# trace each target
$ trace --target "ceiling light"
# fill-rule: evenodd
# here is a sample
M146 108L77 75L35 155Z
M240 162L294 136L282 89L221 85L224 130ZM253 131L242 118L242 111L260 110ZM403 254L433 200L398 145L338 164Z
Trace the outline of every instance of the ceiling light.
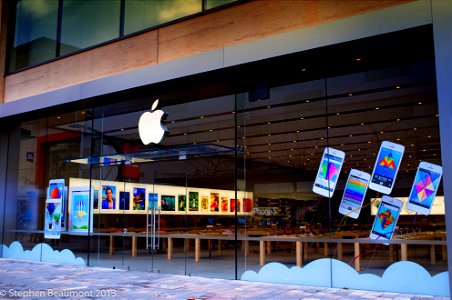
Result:
M416 131L418 129L416 127L412 129Z
M268 125L272 124L270 123L272 122L267 122Z
M341 114L338 112L335 114L338 116Z
M122 131L124 131L124 128L119 129Z
M361 126L365 125L363 124L365 123L361 123Z
M309 100L304 101L307 103L308 103L311 101Z
M379 110L380 108L379 107L375 107L375 110Z
M174 124L175 122L175 120L172 120L171 123Z
M301 71L304 72L308 69L305 68L302 68Z
M301 117L299 118L302 120L305 118Z
M422 102L419 101L418 104L421 105L422 105Z
M57 119L61 119L61 116L57 116Z
M352 96L354 94L350 93L349 92L348 96Z
M400 118L397 118L396 121L399 122L400 120Z
M293 143L296 143L298 141L294 140L293 139Z
M203 119L204 117L205 116L200 116L200 119Z
M358 62L359 62L363 59L361 58L356 58L355 60Z
M400 86L397 86L394 88L399 89L400 89Z
M267 108L271 108L270 104L269 106L268 104Z
M211 130L210 128L209 132L213 132L212 128Z

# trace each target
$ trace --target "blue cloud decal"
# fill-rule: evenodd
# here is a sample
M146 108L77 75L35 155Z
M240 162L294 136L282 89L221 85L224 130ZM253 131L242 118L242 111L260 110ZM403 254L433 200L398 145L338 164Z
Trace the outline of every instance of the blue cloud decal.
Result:
M54 251L52 247L45 243L41 243L34 246L32 250L24 250L20 242L15 241L10 244L9 247L3 244L2 245L2 257L7 258L13 258L17 259L38 261L68 264L79 265L86 265L84 259L80 257L75 257L74 253L71 250L65 249L61 251L55 250Z
M260 269L258 273L251 271L247 271L243 273L241 280L277 283L318 286L331 286L337 288L344 288L391 292L406 293L425 294L443 296L449 296L449 279L448 272L443 272L432 277L427 270L420 265L413 262L405 261L401 261L391 264L385 271L382 277L375 275L366 273L360 274L354 268L343 262L335 259L323 258L314 261L301 268L296 266L289 268L282 264L278 263L271 263L267 264Z

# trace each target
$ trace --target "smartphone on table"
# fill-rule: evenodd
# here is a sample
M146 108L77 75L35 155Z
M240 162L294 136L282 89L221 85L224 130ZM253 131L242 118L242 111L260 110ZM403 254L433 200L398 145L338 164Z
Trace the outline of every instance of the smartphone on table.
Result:
M343 196L339 208L339 212L342 214L352 218L357 219L360 213L362 205L368 186L370 179L370 174L365 172L360 171L355 169L351 169L345 186Z
M378 192L385 194L390 194L393 188L394 184L401 162L404 153L405 147L402 145L394 143L387 141L383 141L380 147L378 155L374 167L369 185L369 188Z
M434 199L436 195L442 175L442 167L438 165L433 164L426 162L420 162L418 167L407 204L407 209L424 215L428 215L433 205Z
M389 240L392 238L402 207L403 203L401 200L397 199L384 195L381 200L379 205L377 213L375 217L373 225L371 229L370 236L371 239L385 240Z
M322 157L320 165L317 174L313 187L313 192L326 197L332 197L334 192L343 163L345 156L345 152L328 147L324 151Z

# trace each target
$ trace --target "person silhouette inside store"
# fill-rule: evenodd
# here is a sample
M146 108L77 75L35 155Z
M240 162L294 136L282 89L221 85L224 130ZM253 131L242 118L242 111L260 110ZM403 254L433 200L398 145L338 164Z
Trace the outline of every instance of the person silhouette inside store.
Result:
M111 188L109 187L108 186L105 190L105 199L102 200L102 209L115 209L115 200L113 197L113 192Z

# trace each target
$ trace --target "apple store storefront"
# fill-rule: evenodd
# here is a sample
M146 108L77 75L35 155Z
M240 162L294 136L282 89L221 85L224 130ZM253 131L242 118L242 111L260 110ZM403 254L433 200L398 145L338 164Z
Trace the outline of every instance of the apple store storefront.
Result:
M3 192L1 215L2 256L28 259L26 255L36 255L46 261L184 275L365 289L449 295L449 289L441 144L432 27L428 25L168 80L160 83L131 88L10 118L3 123L8 132L2 135Z

